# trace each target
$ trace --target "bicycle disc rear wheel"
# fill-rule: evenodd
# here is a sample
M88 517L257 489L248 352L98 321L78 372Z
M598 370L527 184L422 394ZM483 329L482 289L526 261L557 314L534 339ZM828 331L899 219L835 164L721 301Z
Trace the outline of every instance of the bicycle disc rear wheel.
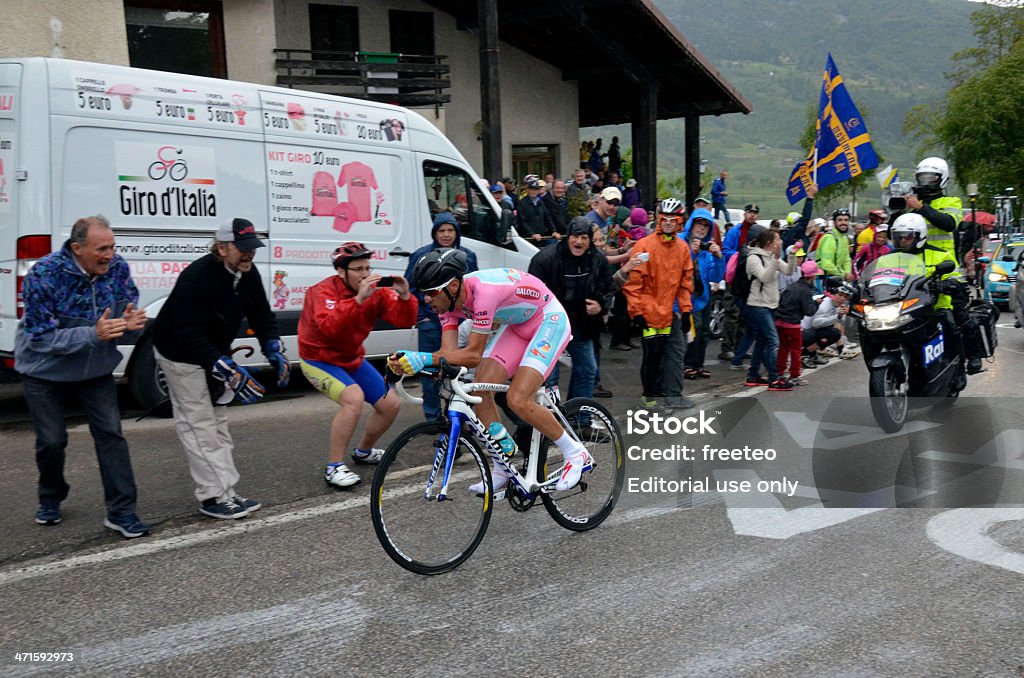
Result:
M552 518L561 526L574 531L585 531L595 528L610 515L620 494L624 480L624 446L620 428L606 408L590 398L574 398L559 407L567 423L578 431L582 430L581 439L594 460L594 468L584 474L578 486L563 492L541 493L541 499ZM547 444L543 467L545 475L559 471L563 463L560 451L554 444Z
M375 472L371 490L371 514L374 530L385 551L397 564L413 572L430 575L450 571L466 560L478 546L487 529L493 504L490 474L484 456L473 439L460 435L459 448L463 453L453 464L446 501L439 502L436 498L443 481L443 467L438 470L430 491L431 498L426 498L427 484L439 446L447 446L450 426L437 422L414 425L398 436L386 451ZM485 489L484 499L467 492L468 485L483 481Z

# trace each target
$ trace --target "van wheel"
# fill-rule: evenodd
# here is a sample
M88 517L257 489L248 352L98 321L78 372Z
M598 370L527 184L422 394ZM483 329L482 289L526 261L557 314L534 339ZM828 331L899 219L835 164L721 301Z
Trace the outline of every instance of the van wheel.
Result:
M168 402L169 396L165 378L156 360L151 336L146 336L135 346L130 370L128 376L129 387L140 408L148 412L157 408L152 415L167 417L171 416L169 407L156 408L162 403Z

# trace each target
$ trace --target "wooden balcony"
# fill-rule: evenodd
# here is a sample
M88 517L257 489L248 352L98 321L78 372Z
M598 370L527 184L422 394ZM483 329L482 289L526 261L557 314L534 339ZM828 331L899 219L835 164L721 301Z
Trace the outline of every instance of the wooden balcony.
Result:
M407 106L440 106L450 102L450 67L442 62L447 57L436 55L417 55L364 52L349 53L291 49L276 49L277 85Z

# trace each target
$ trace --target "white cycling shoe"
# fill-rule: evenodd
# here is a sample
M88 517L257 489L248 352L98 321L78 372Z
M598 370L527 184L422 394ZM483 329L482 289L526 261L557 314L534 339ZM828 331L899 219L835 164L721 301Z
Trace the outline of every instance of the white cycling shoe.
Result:
M327 484L339 488L346 488L361 482L361 478L350 470L344 463L333 465L328 465L325 470L324 475L324 479Z
M504 471L504 469L498 470L496 469L491 471L492 487L493 492L497 493L505 489L508 483L509 477ZM481 481L468 487L468 491L482 498L484 493L484 483Z
M565 463L559 472L559 479L554 486L554 491L563 491L571 489L579 483L583 473L592 469L594 465L594 461L590 454L584 449L575 454L570 455Z

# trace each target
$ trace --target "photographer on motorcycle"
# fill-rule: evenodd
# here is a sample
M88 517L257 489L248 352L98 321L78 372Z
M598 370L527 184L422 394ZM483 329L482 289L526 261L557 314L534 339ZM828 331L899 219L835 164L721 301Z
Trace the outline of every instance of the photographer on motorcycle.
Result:
M952 321L944 323L950 328L947 338L948 344L957 355L967 357L963 346L979 343L981 338L976 336L980 331L976 323L972 322L967 309L970 301L970 292L958 273L954 272L942 277L938 284L935 309L947 311ZM930 229L924 217L916 213L907 213L898 217L890 229L890 236L894 250L921 256L929 276L942 261L956 262L955 255L943 248L930 244ZM974 357L967 360L967 374L974 374L984 371L980 357Z
M906 212L921 216L926 221L928 246L948 252L951 256L953 261L959 265L956 248L955 233L962 219L962 203L960 198L945 196L943 192L949 177L948 165L944 159L936 157L928 157L918 163L915 173L916 186L913 194L906 196Z

